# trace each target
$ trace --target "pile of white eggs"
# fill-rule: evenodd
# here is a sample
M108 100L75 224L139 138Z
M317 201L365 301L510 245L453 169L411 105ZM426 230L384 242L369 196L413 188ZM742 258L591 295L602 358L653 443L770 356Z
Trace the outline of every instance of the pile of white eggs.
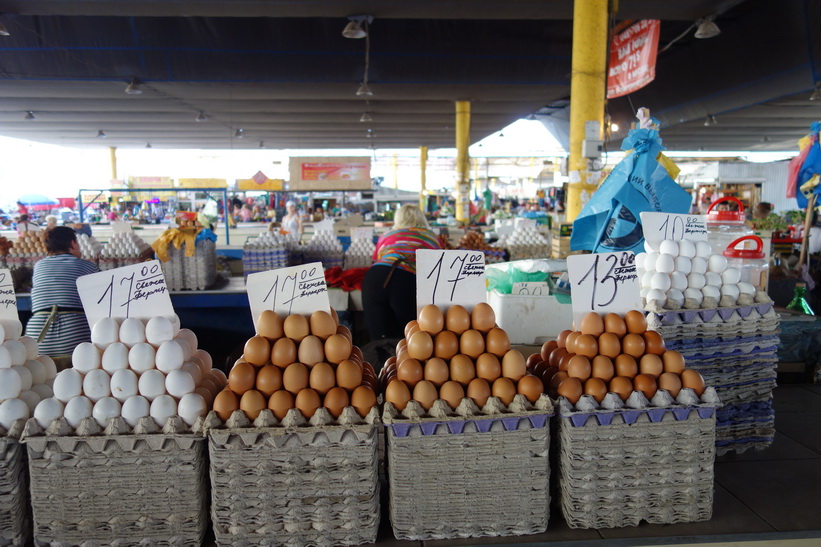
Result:
M344 269L355 268L370 267L373 262L373 254L375 250L375 245L371 239L362 238L352 240L351 244L345 253L344 265Z
M674 310L681 309L698 309L702 307L733 306L745 295L751 300L755 297L756 289L752 284L741 281L741 274L739 270L729 266L726 258L719 254L713 254L710 244L706 241L672 240L664 240L656 245L645 241L645 252L636 255L636 266L640 281L641 293L646 308L653 310L664 309Z
M103 247L103 245L92 236L82 233L78 235L78 242L81 252L81 257L86 260L93 261L97 260Z
M53 381L53 397L42 400L35 408L33 417L44 430L55 420L62 418L75 430L85 418L93 418L100 427L106 427L111 419L122 417L129 426L135 427L142 418L149 417L162 428L170 417L177 415L190 427L211 408L214 397L227 385L227 378L220 370L213 369L210 354L198 348L196 335L188 329L177 329L177 324L167 317L157 316L145 323L137 318L125 318L121 323L111 318L100 319L92 328L92 342L79 343L72 355L72 368L61 371Z
M287 243L288 238L285 235L275 234L269 231L261 233L257 238L249 237L243 247L243 270L245 274L285 267L289 266L289 253Z
M535 226L519 226L509 235L502 236L496 244L496 246L508 249L511 260L534 258L545 258L550 256L549 240L542 234L538 230Z
M324 268L328 269L336 266L343 267L344 254L342 244L333 232L325 230L321 230L314 233L311 239L303 248L303 260L305 263L316 262L322 262Z
M99 254L99 266L101 270L112 269L137 263L141 254L151 247L143 240L132 232L115 232L110 239L102 248Z

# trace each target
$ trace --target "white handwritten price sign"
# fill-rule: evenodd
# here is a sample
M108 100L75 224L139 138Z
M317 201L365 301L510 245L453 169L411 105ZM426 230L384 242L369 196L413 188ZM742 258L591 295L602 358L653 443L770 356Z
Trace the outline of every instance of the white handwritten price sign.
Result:
M486 301L486 283L484 273L484 253L477 251L453 250L417 250L416 254L417 278L417 309L431 303L445 309L457 303L470 310L478 303Z
M515 295L544 296L549 296L549 290L547 282L515 282L512 286L511 294Z
M652 244L657 244L666 239L678 241L684 239L695 241L707 241L707 231L705 215L672 214L652 212L641 212L640 215L645 239Z
M282 316L293 314L301 314L308 315L318 310L330 311L330 306L323 265L319 262L251 274L247 277L246 287L253 320L255 325L258 317L264 310L272 310Z
M635 254L629 251L622 252L578 255L568 256L567 265L571 288L573 314L577 327L585 314L592 311L601 314L613 312L622 315L631 310L641 308L640 286L635 264Z
M373 241L374 231L373 227L353 227L350 229L351 237L352 241L359 240L363 240Z
M19 320L18 312L17 308L16 297L11 274L8 269L0 269L0 319L12 319Z
M155 260L79 277L76 282L78 290L89 325L93 327L98 320L105 317L122 318L132 317L146 319L159 315L171 317L174 313L160 261Z

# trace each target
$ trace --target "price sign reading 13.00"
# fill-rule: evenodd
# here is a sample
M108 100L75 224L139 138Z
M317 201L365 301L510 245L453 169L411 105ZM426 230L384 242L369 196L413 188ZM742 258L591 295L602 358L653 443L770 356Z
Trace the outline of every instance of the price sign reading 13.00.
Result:
M484 274L484 253L479 251L449 250L418 250L416 254L417 278L417 308L432 304L443 307L459 304L470 310L479 302L486 302L486 286Z
M282 316L293 314L309 315L318 310L331 311L324 271L322 263L316 262L310 264L267 271L248 275L246 286L252 315L255 326L258 317L264 310L272 310Z
M572 303L575 321L578 326L584 314L592 311L601 314L613 312L622 315L633 309L641 309L640 287L635 262L635 255L627 250L622 252L580 255L569 256L567 262L569 276L571 284Z

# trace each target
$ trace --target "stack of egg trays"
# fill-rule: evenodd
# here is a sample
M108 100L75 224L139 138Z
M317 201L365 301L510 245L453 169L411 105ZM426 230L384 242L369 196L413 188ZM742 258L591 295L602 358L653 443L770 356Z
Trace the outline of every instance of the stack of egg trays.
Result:
M492 396L481 410L466 397L454 412L443 400L437 400L427 414L416 401L411 401L400 414L391 403L386 403L383 415L386 431L390 518L396 539L420 540L523 535L545 532L548 523L550 498L548 453L550 442L549 420L554 408L545 394L532 406L522 395L518 395L508 408Z
M324 408L318 409L308 423L297 409L292 409L280 422L269 409L263 410L252 424L239 409L224 424L213 411L206 417L205 426L208 437L211 485L211 516L216 540L219 545L273 545L330 547L336 545L356 545L376 542L380 518L377 440L379 421L376 407L363 420L352 407L347 407L336 421Z
M207 530L207 467L203 435L185 425L179 417L173 416L161 431L150 417L142 418L132 430L122 418L111 419L103 431L92 418L84 419L75 432L63 418L54 421L44 432L34 419L27 421L22 441L27 445L35 545L201 545Z
M31 533L31 522L28 499L28 479L25 447L18 441L26 420L19 420L7 431L0 429L0 443L0 546L23 546L29 544Z
M169 259L161 263L167 287L171 291L178 291L184 289L183 266L183 248L177 250L173 245L169 245L167 251Z
M715 411L720 402L713 388L708 388L700 402L691 389L683 389L678 399L689 404L669 404L672 399L663 391L668 400L653 399L652 407L640 393L634 392L623 409L576 411L563 398L559 404L557 440L560 504L565 519L569 527L591 529L636 526L642 521L654 524L668 524L709 520L712 514L715 447ZM608 394L605 404L618 398L616 394ZM643 408L629 408L640 399L644 400L635 405Z

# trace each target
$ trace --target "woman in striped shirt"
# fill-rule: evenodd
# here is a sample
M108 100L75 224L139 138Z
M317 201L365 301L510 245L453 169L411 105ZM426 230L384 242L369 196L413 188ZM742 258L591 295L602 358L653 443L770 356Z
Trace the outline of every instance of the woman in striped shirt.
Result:
M47 231L45 238L45 245L49 255L35 264L33 274L33 283L31 298L33 314L26 327L26 335L37 339L44 329L55 305L56 313L39 345L40 353L47 355L70 355L79 343L90 340L90 330L82 306L76 285L76 278L99 271L96 265L80 258L80 249L75 232L70 227L58 226Z
M396 212L393 229L379 238L373 257L374 263L365 275L362 291L365 322L371 340L386 338L402 338L406 323L416 318L416 265L415 252L419 249L440 249L438 241L430 229L422 211L415 205L408 204L401 207Z

